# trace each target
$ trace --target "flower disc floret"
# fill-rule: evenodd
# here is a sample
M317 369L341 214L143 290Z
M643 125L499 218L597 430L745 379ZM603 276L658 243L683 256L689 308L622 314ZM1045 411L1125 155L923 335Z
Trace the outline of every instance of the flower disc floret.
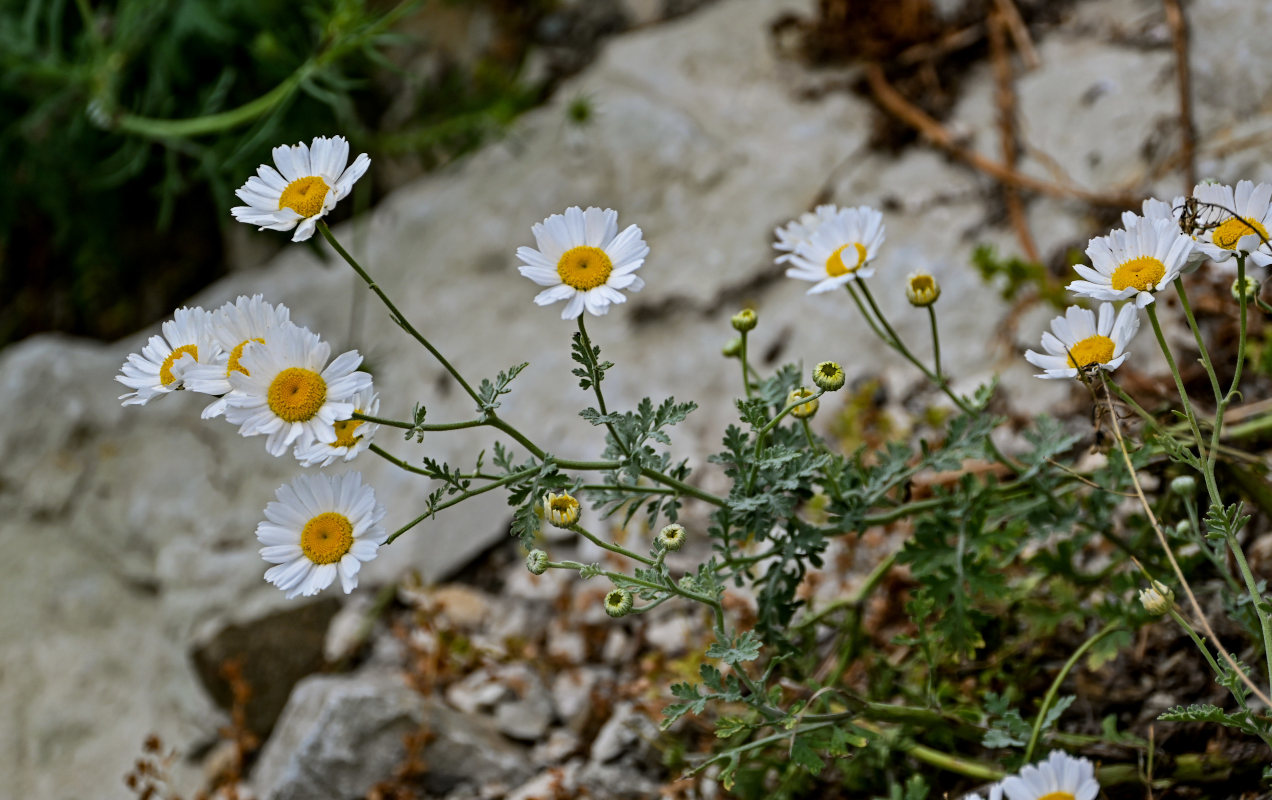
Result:
M739 332L748 332L756 327L758 321L756 312L753 309L745 308L733 315L731 319L731 324L733 328Z
M133 391L120 396L123 405L143 405L157 397L185 387L185 377L201 363L214 362L221 356L221 349L210 332L209 312L197 307L184 307L174 311L174 318L163 323L160 335L151 336L141 353L130 354L115 379Z
M1018 775L1007 777L1002 783L1004 792L1010 800L1094 800L1099 792L1099 785L1094 776L1094 765L1086 758L1075 758L1059 751L1053 751L1045 761L1023 767Z
M608 615L616 618L624 616L631 612L634 606L634 599L632 593L626 589L616 588L605 595L604 602L604 608Z
M311 144L284 145L273 148L272 155L276 168L263 164L235 194L248 205L231 208L231 214L239 221L266 229L285 231L296 229L292 240L298 242L311 238L319 220L335 207L336 203L350 193L354 184L369 168L370 158L362 153L348 167L349 144L341 135L330 138L321 136L313 139Z
M1200 184L1195 187L1193 195L1198 200L1199 222L1202 229L1198 237L1198 247L1217 263L1225 263L1238 254L1245 254L1254 265L1265 266L1272 264L1272 246L1269 242L1269 231L1272 227L1272 184L1264 183L1255 184L1243 179L1234 188L1223 184Z
M276 491L277 500L268 504L265 510L266 519L258 524L255 534L263 546L259 551L264 560L275 565L266 571L265 579L285 592L288 598L313 595L332 584L338 576L345 594L355 589L361 564L374 559L388 535L380 523L385 514L384 508L376 503L373 488L363 484L360 473L354 472L340 476L302 474Z
M802 420L812 417L817 411L819 407L819 399L814 396L814 392L805 387L799 387L790 391L787 398L787 406L796 403L805 398L813 398L806 402L794 406L790 412L792 416Z
M1165 288L1180 275L1187 262L1193 246L1191 237L1185 235L1170 220L1160 219L1150 223L1146 221L1129 230L1114 229L1109 235L1092 239L1086 251L1093 266L1075 265L1075 269L1082 278L1069 284L1068 289L1076 294L1106 301L1114 301L1134 298L1136 306L1143 307L1154 301L1154 293Z
M580 515L580 505L577 500L566 492L560 493L548 493L545 497L543 503L544 518L552 525L562 528L569 528L578 522Z
M1187 206L1187 198L1177 195L1170 203L1151 197L1144 200L1142 204L1142 215L1131 211L1125 211L1122 215L1123 229L1130 231L1142 224L1152 225L1161 220L1167 221L1183 234L1189 237L1192 242L1182 272L1191 273L1208 260L1208 256L1200 246L1192 230L1184 230L1184 213Z
M567 301L562 313L562 319L575 319L585 310L594 315L605 315L610 305L626 302L623 290L635 292L643 288L644 281L633 273L643 265L649 250L638 227L631 224L619 234L616 210L591 207L583 210L576 206L554 215L531 227L538 249L522 246L516 252L522 263L519 273L546 288L535 297L535 304L546 305L563 300Z
M844 371L837 362L827 361L817 364L812 373L812 380L817 387L827 392L840 390L844 385L846 378Z
M906 281L906 298L914 307L927 307L933 305L939 298L941 290L938 282L930 273L923 271L915 271L908 275Z
M1025 355L1030 364L1045 370L1036 377L1051 379L1074 378L1083 370L1094 368L1112 371L1122 364L1127 355L1126 348L1138 329L1139 323L1138 309L1133 303L1127 303L1115 314L1112 303L1102 303L1097 313L1077 306L1070 306L1064 315L1054 318L1051 324L1052 332L1044 332L1041 341L1044 352L1027 351Z
M660 530L657 536L657 543L664 549L668 551L677 551L682 548L687 539L687 534L685 528L680 523L671 523Z
M226 404L224 396L233 389L228 377L233 372L248 373L242 362L244 351L254 343L264 344L273 331L292 326L289 308L281 304L275 306L265 301L262 295L242 296L211 313L209 320L209 330L223 352L216 360L190 368L186 376L186 387L193 391L219 397L201 412L204 419L223 415Z
M547 571L549 560L548 554L544 551L539 549L534 549L529 552L526 558L525 563L528 571L535 575L542 575Z
M371 375L356 370L363 358L355 351L345 352L327 364L331 347L304 328L279 329L266 344L251 346L245 350L242 361L247 373L234 372L228 375L233 389L226 397L225 418L239 427L243 436L267 435L267 451L279 457L291 447L306 448L315 441L326 444L337 441L336 421L350 419L355 408L353 400L358 393L371 388Z
M809 294L826 292L845 285L848 281L873 276L873 268L869 265L877 255L885 237L885 229L881 212L866 206L838 210L833 216L819 224L806 240L799 243L788 260L792 265L786 272L787 277L814 282Z
M295 458L305 467L328 466L337 460L351 461L359 454L369 448L379 428L379 424L350 417L346 419L337 420L333 426L336 440L327 442L315 440L304 446L297 446L294 451ZM352 400L354 413L375 416L378 412L380 403L378 395L373 388L369 387L356 393Z

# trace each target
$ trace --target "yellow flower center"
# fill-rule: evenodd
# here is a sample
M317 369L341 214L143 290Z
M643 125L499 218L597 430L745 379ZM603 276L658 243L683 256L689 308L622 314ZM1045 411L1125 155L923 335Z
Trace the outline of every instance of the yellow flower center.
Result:
M1069 366L1081 369L1093 365L1107 363L1112 360L1115 349L1115 344L1111 338L1100 335L1095 335L1081 340L1069 348Z
M335 421L334 426L337 439L329 445L334 448L343 447L353 447L362 437L354 433L357 427L363 424L363 420L354 419Z
M1166 271L1162 261L1152 256L1141 256L1129 260L1120 265L1113 273L1111 277L1112 288L1116 291L1121 291L1127 288L1133 288L1143 291L1148 291L1154 288L1164 276Z
M302 422L314 418L326 400L327 388L325 381L320 374L308 369L293 367L282 370L270 385L267 394L268 405L277 416L287 422Z
M1253 218L1246 218L1230 217L1217 227L1213 232L1211 238L1213 244L1227 250L1234 250L1241 237L1257 232L1264 239L1268 239L1269 235L1265 227Z
M590 246L577 246L564 253L558 263L557 271L563 283L581 291L586 291L605 284L612 271L613 266L611 260L604 250Z
M1075 800L1075 795L1069 792L1063 791L1057 791L1045 794L1038 798L1038 800Z
M240 364L240 360L244 349L250 342L266 343L263 338L252 338L243 341L237 345L231 350L227 363L226 377L232 372L237 370L245 375L250 375L249 371Z
M279 202L279 209L289 208L295 211L303 217L312 217L321 211L329 188L325 180L317 176L306 176L293 181L287 185L281 194Z
M351 549L353 542L353 525L347 517L336 512L324 512L310 519L305 525L301 533L300 544L304 555L315 564L329 564L338 562Z
M865 246L860 243L849 243L839 247L828 257L825 265L828 276L836 277L856 271L864 265L867 254ZM856 265L850 267L846 265L841 253L850 246L855 248L857 259Z
M197 345L190 344L182 346L175 349L165 359L160 369L160 381L163 386L170 386L176 379L172 372L172 367L174 363L188 353L197 361L198 357Z

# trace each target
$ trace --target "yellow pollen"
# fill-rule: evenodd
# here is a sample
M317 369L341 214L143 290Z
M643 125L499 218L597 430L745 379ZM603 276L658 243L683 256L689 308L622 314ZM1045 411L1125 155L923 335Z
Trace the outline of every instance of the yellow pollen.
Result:
M1069 792L1063 791L1057 791L1045 794L1038 798L1038 800L1075 800L1075 795Z
M335 421L334 426L337 439L329 445L334 448L343 447L353 447L363 437L353 434L357 427L363 424L363 420L354 419Z
M1257 221L1249 217L1244 218L1230 217L1217 227L1213 232L1211 238L1213 244L1227 250L1234 250L1241 237L1253 234L1257 231L1263 239L1269 239L1269 234L1265 227Z
M935 287L935 281L931 275L921 274L912 277L909 281L909 288L917 295L922 296L931 293Z
M1111 277L1111 286L1116 291L1121 291L1127 288L1133 288L1143 291L1152 290L1164 276L1166 271L1162 261L1152 256L1141 256L1129 260L1120 265L1113 273Z
M308 369L293 367L282 370L269 386L267 394L268 405L277 416L287 422L302 422L312 419L318 412L326 400L327 388L325 381L320 374Z
M315 564L330 564L339 562L342 557L350 551L353 543L353 525L347 517L337 512L324 512L310 519L305 525L301 533L300 545L305 556Z
M1095 335L1079 341L1069 348L1069 366L1081 369L1092 365L1105 364L1112 360L1115 349L1115 344L1111 338L1100 335Z
M851 243L840 246L828 257L825 265L828 276L836 277L856 271L864 265L867 255L866 247L860 243ZM856 264L850 267L845 264L841 254L846 249L851 246L856 248L857 260Z
M577 503L572 497L566 496L554 497L550 502L550 507L552 512L562 514L570 513Z
M251 342L265 343L264 338L252 338L243 341L234 347L231 351L228 359L226 372L227 378L231 372L236 371L242 372L245 375L250 375L249 371L240 365L240 361L244 348Z
M316 176L306 176L293 181L287 185L281 194L279 202L279 209L289 208L306 218L314 216L322 210L325 198L329 190L329 186L323 178Z
M604 250L590 246L577 246L565 252L561 257L558 263L557 271L563 283L581 291L586 291L605 284L611 274L613 266L611 260Z
M191 344L182 346L177 348L166 357L160 369L160 381L163 386L170 386L176 379L171 370L175 361L179 359L188 352L197 362L198 358L198 353L196 345Z

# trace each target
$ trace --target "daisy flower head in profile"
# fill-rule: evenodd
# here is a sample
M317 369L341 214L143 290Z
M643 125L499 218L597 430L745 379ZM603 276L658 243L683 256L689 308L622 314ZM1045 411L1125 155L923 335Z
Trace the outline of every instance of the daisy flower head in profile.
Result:
M384 507L376 503L374 490L363 483L360 473L352 472L339 476L324 474L302 474L276 491L277 500L269 503L264 513L266 519L258 524L255 534L263 546L259 552L265 561L275 565L265 572L265 579L283 590L289 599L300 595L311 596L331 585L338 576L346 594L356 587L361 564L375 558L379 547L388 537L381 523L385 513Z
M616 210L588 207L585 211L573 205L562 214L554 214L531 227L538 249L525 246L519 247L516 254L522 262L518 272L545 288L534 298L535 304L542 306L566 300L561 319L577 319L584 310L594 315L606 315L610 305L627 301L621 290L636 292L643 288L645 282L633 273L642 266L649 251L639 227L633 224L618 233Z
M243 370L229 373L229 380L233 389L226 397L225 419L238 426L242 436L267 435L267 451L277 458L293 446L304 448L315 440L325 443L337 441L335 422L350 419L354 410L353 397L372 385L371 375L356 370L363 358L357 351L347 351L328 363L331 346L306 329L294 326L275 330L265 344L253 343L244 349L240 362Z
M1085 250L1093 265L1078 264L1074 267L1082 279L1073 281L1067 288L1076 294L1104 301L1114 301L1133 298L1136 306L1143 307L1154 301L1154 293L1168 287L1182 272L1193 246L1191 237L1183 234L1176 223L1165 218L1139 224L1129 230L1115 229L1109 235L1093 238Z
M1255 184L1247 180L1241 180L1235 188L1221 184L1198 184L1194 190L1204 228L1198 239L1199 246L1210 258L1218 263L1226 262L1236 254L1244 254L1255 264L1262 266L1272 265L1272 248L1264 241L1270 239L1269 230L1272 226L1272 184L1264 183Z
M349 462L369 447L379 427L377 423L351 418L334 422L336 440L329 442L321 442L316 439L304 446L296 446L294 453L299 462L306 467L319 466L326 467L337 459ZM380 403L378 395L370 386L356 393L352 400L354 412L373 416L377 414Z
M185 377L191 369L202 363L215 361L220 354L220 350L209 329L209 312L197 307L184 307L174 311L174 319L163 322L160 335L152 336L139 354L130 354L115 379L133 391L120 395L123 405L144 405L152 399L184 387Z
M349 144L341 135L330 138L321 136L313 139L312 144L282 145L273 149L272 156L277 169L268 165L260 165L256 176L250 177L235 194L248 205L231 208L231 213L238 221L281 232L296 229L291 241L298 242L309 239L313 234L318 221L332 209L338 201L349 194L354 184L369 168L370 158L362 153L348 167Z
M830 218L820 223L806 241L799 243L788 261L793 265L785 271L788 277L814 282L814 286L808 290L808 294L821 293L840 287L857 278L867 278L873 275L872 262L884 240L885 229L881 212L866 206L840 209Z
M1142 223L1153 224L1159 220L1168 220L1183 233L1194 241L1182 270L1183 273L1191 273L1210 258L1198 244L1195 237L1181 227L1181 221L1185 212L1187 198L1178 195L1170 203L1151 197L1144 200L1142 204L1142 215L1131 211L1125 211L1122 215L1123 228L1129 231Z
M1094 776L1094 765L1087 758L1075 758L1060 751L1053 751L1045 761L1023 767L1018 775L1008 777L1001 782L1008 800L1094 800L1099 792L1099 785Z
M808 241L820 225L832 219L839 211L838 206L831 204L818 205L812 212L805 212L798 218L774 230L777 240L773 246L784 253L776 258L776 263L783 263L791 260L799 245Z
M1139 325L1138 307L1128 302L1115 314L1113 304L1102 302L1097 313L1077 306L1070 306L1064 315L1055 317L1051 323L1052 332L1043 332L1041 343L1044 353L1028 350L1025 355L1026 361L1043 370L1037 377L1047 379L1075 378L1082 371L1095 367L1109 372L1120 366L1127 357L1126 347L1137 332Z
M247 372L241 363L244 349L252 343L264 344L274 331L291 326L289 309L281 304L275 306L265 301L262 295L240 296L233 302L228 302L209 315L209 329L221 349L219 357L214 361L193 366L185 375L185 387L196 392L217 396L216 400L205 408L201 415L204 420L222 415L228 402L225 397L232 389L229 378L232 372Z

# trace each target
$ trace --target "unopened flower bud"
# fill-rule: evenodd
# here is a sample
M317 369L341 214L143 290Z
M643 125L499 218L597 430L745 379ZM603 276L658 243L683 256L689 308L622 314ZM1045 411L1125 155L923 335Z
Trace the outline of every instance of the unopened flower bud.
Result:
M1190 497L1194 495L1196 491L1196 481L1194 477L1190 475L1182 475L1173 479L1170 483L1169 488L1171 492L1182 497Z
M1139 599L1145 610L1154 615L1163 615L1172 608L1174 601L1174 595L1172 590L1161 582L1154 580L1148 588L1140 590Z
M755 328L757 324L757 316L754 310L748 308L740 311L733 315L731 319L731 323L734 329L740 332L747 332Z
M1242 286L1240 281L1234 280L1230 290L1235 300L1241 301L1243 294L1247 302L1253 300L1258 294L1260 286L1260 282L1251 276L1247 274L1244 278L1244 285Z
M736 337L726 342L722 349L722 355L728 358L737 358L741 356L742 348L742 341L740 337Z
M1186 519L1182 519L1176 525L1174 531L1176 536L1181 539L1188 538L1193 532L1193 527L1191 521Z
M535 575L541 575L546 572L549 559L547 553L539 549L535 549L530 551L525 560L525 564L529 572Z
M565 492L559 494L549 493L545 496L543 503L544 516L552 525L562 528L569 528L578 522L580 514L580 506L577 500Z
M604 603L605 610L608 615L615 618L624 616L632 611L634 604L634 598L630 591L616 587L605 596Z
M799 419L804 419L811 418L817 411L819 407L819 400L815 398L814 399L796 406L790 411L791 415ZM787 405L795 403L804 398L813 397L815 393L805 387L799 387L790 392L787 399Z
M941 292L939 284L931 274L923 271L918 271L908 274L906 281L906 297L914 307L925 307L930 306L936 302Z
M824 391L836 391L843 387L845 382L845 373L838 363L831 361L826 361L818 364L813 370L812 379L816 386Z
M664 527L657 536L657 541L666 551L677 551L683 546L686 540L687 536L685 528L678 523L673 523Z

